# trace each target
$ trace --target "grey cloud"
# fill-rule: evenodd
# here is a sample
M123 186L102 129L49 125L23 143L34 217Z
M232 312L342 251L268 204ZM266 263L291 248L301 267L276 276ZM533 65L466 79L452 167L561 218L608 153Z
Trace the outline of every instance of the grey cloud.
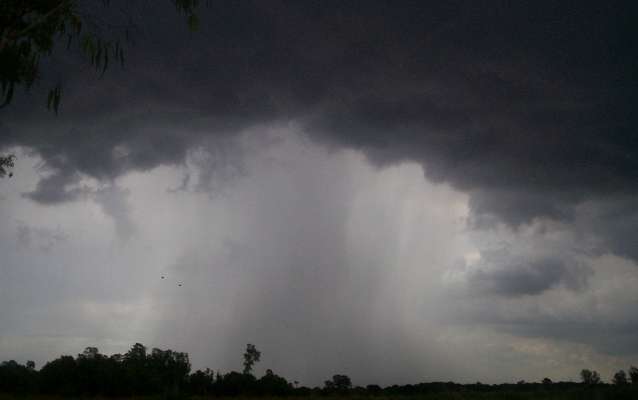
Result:
M465 277L463 290L450 290L447 295L448 312L442 318L460 326L487 326L496 331L509 333L515 336L550 340L556 343L578 343L589 347L603 355L632 357L638 352L638 348L632 339L637 334L638 322L634 311L636 298L633 288L636 274L634 264L618 257L579 253L568 256L570 245L564 240L558 248L563 250L559 255L543 254L542 247L548 243L541 243L541 249L533 245L533 252L500 250L483 252L481 261L473 265L460 267ZM534 237L520 240L535 241ZM575 237L569 240L579 240Z
M193 361L207 366L214 363L222 369L239 368L239 356L245 343L255 343L263 352L261 368L269 368L290 378L309 384L317 384L338 371L349 374L357 384L404 382L444 373L456 374L445 359L424 331L435 330L424 325L419 303L425 295L422 283L415 283L417 294L408 298L408 288L397 285L403 266L396 260L397 253L413 250L406 241L401 242L392 232L399 228L393 214L381 204L361 200L361 206L353 210L352 197L366 195L367 183L380 184L373 169L367 169L361 159L335 154L329 157L315 146L300 145L299 138L291 137L294 144L286 143L267 152L255 148L247 174L232 187L228 195L213 199L225 205L222 218L205 212L198 219L203 226L218 227L210 233L194 237L182 256L168 269L167 276L184 283L180 289L188 291L165 308L166 318L156 329L160 340L168 343L178 336L201 358ZM407 314L405 318L422 328L412 332L401 316L400 308ZM430 252L441 257L447 244L442 243ZM362 224L375 232L368 241ZM210 340L220 340L225 346L215 347ZM408 182L418 185L418 173ZM392 179L382 181L392 188ZM182 326L196 327L182 332ZM353 221L352 213L358 213L359 218ZM444 213L443 221L453 220Z
M552 193L543 191L523 190L493 189L488 188L471 190L470 206L473 211L471 218L472 226L477 229L486 229L494 226L498 223L504 221L517 226L532 222L536 218L541 217L554 219L562 221L572 221L575 217L575 204L582 200L580 196L570 193Z
M177 186L173 188L168 188L167 191L169 193L176 193L189 191L188 190L191 177L190 173L185 173L182 178L181 183Z
M495 263L494 257L489 257L481 264L491 266L486 270L479 266L475 267L476 271L470 273L469 284L470 288L485 293L511 297L530 295L539 295L549 289L561 286L573 290L581 290L587 287L587 278L591 275L591 271L584 267L559 259L544 259L536 261L522 260L500 260ZM515 264L520 262L522 265Z
M499 325L503 330L521 336L543 338L551 337L557 340L586 344L603 353L617 356L638 355L638 346L634 340L638 332L638 321L634 320L612 322L608 321L562 321L538 319L534 321L522 321L516 324L506 323Z
M89 71L76 71L70 79L73 54L57 53L46 75L66 77L61 117L44 116L32 107L37 92L23 97L3 126L0 146L20 145L34 149L55 173L41 180L28 197L42 203L57 203L79 198L78 174L109 182L129 171L145 171L160 165L182 165L190 151L204 145L211 157L201 165L202 180L193 184L194 191L215 191L210 179L235 175L233 161L220 156L209 139L227 136L254 125L295 119L320 144L361 149L374 164L386 165L410 159L422 164L429 179L448 183L472 196L470 204L477 227L486 221L503 221L516 227L542 217L572 222L578 205L593 198L636 195L638 174L635 112L636 54L622 39L635 36L636 8L625 3L571 5L550 3L493 5L459 2L396 5L384 2L322 4L241 2L233 5L212 5L201 9L202 30L191 35L170 7L159 6L134 15L145 15L137 46L131 47L125 71L114 68L98 83ZM617 220L618 225L597 233L606 237L607 249L637 259L629 238L636 237L637 223ZM37 125L25 123L25 119L40 121Z
M576 229L597 236L602 243L596 249L598 253L612 252L620 256L638 260L638 246L636 246L636 230L638 226L638 212L635 205L638 204L638 197L632 194L626 195L591 199L576 208Z
M365 6L337 3L327 5L244 2L201 9L202 32L190 35L168 8L157 7L145 23L144 46L132 50L127 71L115 71L89 94L85 86L94 78L85 74L69 82L68 102L64 113L74 117L75 134L15 133L2 142L34 147L47 162L62 153L68 160L67 169L107 180L130 170L146 170L158 165L182 163L188 149L198 146L204 137L282 119L298 119L319 142L360 149L380 165L406 160L422 162L429 177L471 193L474 213L494 216L515 226L538 217L570 219L573 206L594 195L635 192L637 175L635 130L636 120L631 105L636 103L634 64L637 56L621 39L635 35L635 8L615 4L570 6L551 3L490 6L478 3L414 4L400 6L374 1ZM46 184L31 197L40 201L63 201L71 195L60 192L46 196ZM87 118L85 113L127 115L113 119ZM112 152L119 147L128 149L125 159L116 159ZM176 32L163 29L167 22L178 26ZM204 130L197 128L203 119L208 123ZM67 171L55 180L71 177Z
M39 180L34 191L23 193L23 196L39 203L44 204L58 204L78 199L85 191L75 185L80 181L80 175L76 172L72 170L57 170L50 175Z
M439 197L439 192L451 190L421 180L419 167L412 165L381 171L369 168L355 152L327 153L294 134L271 148L256 138L248 155L241 155L247 170L223 196L206 199L192 190L164 197L164 186L179 181L181 169L171 169L172 182L165 182L165 170L135 175L113 186L101 186L88 194L111 208L113 216L126 216L129 201L135 208L139 231L151 237L131 236L130 246L111 248L105 244L111 234L109 225L91 226L91 216L80 218L74 232L90 233L73 242L77 251L65 251L54 257L40 257L31 251L27 260L19 260L5 240L0 243L10 262L0 267L5 320L2 333L9 347L17 342L12 337L32 332L61 336L56 342L69 341L63 351L81 351L83 345L97 345L103 350L123 351L134 341L190 352L195 368L206 366L224 371L239 368L245 342L255 342L264 353L258 374L266 367L305 384L317 384L338 371L350 375L356 384L413 382L422 380L477 379L477 366L485 366L484 360L459 347L485 348L494 338L446 343L447 337L484 324L518 336L589 344L600 351L613 352L613 341L628 345L634 301L625 303L622 312L596 324L588 323L586 313L540 312L537 302L548 298L552 310L566 298L551 298L552 294L583 296L590 292L589 271L571 260L569 240L555 240L556 229L539 230L531 238L526 232L509 231L503 236L521 246L498 252L482 251L481 279L469 281L481 291L466 291L456 300L471 308L469 316L440 287L438 266L468 250L448 243L469 232L458 232L448 203L465 204L466 196L454 191L452 197ZM505 343L508 360L498 371L520 375L525 360ZM56 215L56 208L41 208L22 201L20 208L46 210L49 219ZM480 379L501 380L503 375L488 367ZM598 311L608 307L577 298L573 302ZM143 179L153 183L139 190L135 185ZM554 325L570 317L562 330ZM187 186L194 188L198 180L194 175ZM524 245L538 239L530 251ZM589 328L588 335L573 330ZM195 164L186 173L197 172ZM456 317L460 325L449 324ZM261 128L252 133L259 138Z
M90 72L74 68L74 55L58 51L47 68L40 90L22 95L3 115L0 149L20 145L40 155L47 173L26 196L41 204L56 204L81 198L94 199L113 220L121 237L133 237L134 227L124 192L116 183L127 172L194 163L179 195L220 190L217 183L243 176L245 156L234 140L245 128L294 121L313 141L329 148L361 150L377 167L408 161L420 162L429 180L446 183L470 195L471 216L480 230L506 222L514 232L537 220L559 219L584 240L559 243L559 249L483 254L483 261L465 274L471 290L458 301L470 304L470 316L450 306L450 318L502 327L516 334L583 342L613 353L613 342L627 344L636 327L628 311L597 325L581 315L566 323L524 307L557 292L580 296L588 292L592 277L588 266L579 264L576 255L612 252L636 260L638 168L636 64L638 55L628 41L636 35L638 11L629 1L602 4L541 2L494 4L490 2L401 3L391 2L250 2L213 3L201 9L202 30L191 35L169 5L154 5L143 10L145 30L129 53L125 70L113 68L100 81ZM275 370L314 379L348 363L365 378L394 380L373 367L382 358L400 374L437 371L443 357L422 360L423 344L410 335L415 331L394 316L404 303L392 302L405 287L387 283L393 277L384 267L385 242L357 254L357 260L369 260L370 268L355 276L347 266L354 252L343 239L347 185L343 168L319 177L323 164L315 171L300 171L294 180L256 182L232 215L245 220L244 243L226 257L208 259L185 255L171 272L202 278L188 286L193 292L161 310L175 319L162 320L156 330L171 348L182 336L202 354L212 354L210 336L221 335L227 345L216 357L230 367L244 344L258 335L270 346ZM45 300L58 300L62 292L122 297L135 298L152 267L128 269L120 277L107 275L111 261L106 255L95 267L105 275L88 285L79 265L45 280L38 269L18 284L25 285L37 278ZM44 102L48 82L65 84L60 116L55 117L33 106ZM102 189L82 187L84 177L94 178ZM302 355L295 366L287 360L291 350ZM198 329L177 333L181 322ZM113 295L102 281L122 289ZM227 309L237 323L224 323ZM308 363L317 350L323 357ZM276 351L282 341L288 350Z
M18 245L28 248L36 248L40 250L47 251L51 250L55 246L68 240L68 235L63 232L60 228L54 229L43 227L32 226L28 225L21 221L16 228L16 238Z
M126 199L129 193L127 190L120 189L115 186L108 187L99 189L93 193L94 200L102 207L105 214L113 218L115 226L115 230L118 237L123 240L128 240L135 232L135 226L130 217L130 211Z

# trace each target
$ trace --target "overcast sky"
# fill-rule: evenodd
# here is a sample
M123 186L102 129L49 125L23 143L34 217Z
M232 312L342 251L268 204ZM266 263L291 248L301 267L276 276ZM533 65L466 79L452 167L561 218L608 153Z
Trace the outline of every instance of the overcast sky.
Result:
M193 368L240 369L245 343L254 343L263 354L257 373L268 369L306 385L318 385L337 372L349 375L357 385L445 380L495 382L577 379L581 368L597 369L607 381L616 370L638 363L638 116L638 10L635 2L287 2L215 2L199 9L200 29L191 33L169 2L135 2L127 8L90 8L113 22L131 16L137 25L124 68L114 66L101 78L76 54L61 47L42 63L42 78L31 91L18 93L12 106L0 110L0 151L18 155L13 178L0 180L0 359L36 360L38 366L61 354L76 354L91 344L105 353L125 352L134 343L189 352ZM64 89L58 117L45 110L46 91L58 81Z

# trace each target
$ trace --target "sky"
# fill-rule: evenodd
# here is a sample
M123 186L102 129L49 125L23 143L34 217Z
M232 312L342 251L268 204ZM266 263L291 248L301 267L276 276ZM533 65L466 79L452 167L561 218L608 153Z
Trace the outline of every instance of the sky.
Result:
M107 354L124 352L135 343L188 352L194 369L239 370L247 342L263 352L257 375L268 369L305 385L318 385L336 373L349 375L355 385L447 381L492 383L541 380L577 380L581 368L597 369L607 381L615 371L638 364L638 139L635 106L638 102L638 8L634 2L458 2L359 1L347 2L240 1L208 4L197 9L201 27L193 33L169 2L139 1L121 5L87 5L84 12L110 24L131 20L135 27L124 67L112 66L101 78L81 56L61 45L42 61L40 81L0 111L0 151L17 155L14 177L0 180L0 359L35 360L38 367L61 354L77 354L90 345ZM58 116L45 110L46 91L59 82L64 90Z

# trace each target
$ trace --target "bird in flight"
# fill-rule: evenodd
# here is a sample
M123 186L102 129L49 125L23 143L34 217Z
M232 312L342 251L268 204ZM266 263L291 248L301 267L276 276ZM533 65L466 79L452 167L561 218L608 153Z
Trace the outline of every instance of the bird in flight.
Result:
M182 287L182 283L178 283L178 286L181 287ZM162 274L161 279L165 279L165 275L164 277Z

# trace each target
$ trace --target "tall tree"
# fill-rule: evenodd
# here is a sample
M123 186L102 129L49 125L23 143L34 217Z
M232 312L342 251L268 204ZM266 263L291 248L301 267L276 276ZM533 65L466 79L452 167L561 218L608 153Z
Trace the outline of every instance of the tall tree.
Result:
M599 384L601 381L599 373L596 371L592 371L587 369L583 369L580 374L581 378L581 379L584 384L591 385Z
M624 370L620 370L614 374L613 379L613 383L616 385L624 385L628 383L627 376L626 372Z
M347 375L343 375L337 374L332 377L332 380L325 381L324 385L326 390L330 391L334 391L343 392L349 390L352 386L351 380Z
M243 363L244 367L243 374L250 374L252 370L254 364L260 360L261 352L256 349L255 345L251 344L247 344L246 350L243 356L245 361Z

